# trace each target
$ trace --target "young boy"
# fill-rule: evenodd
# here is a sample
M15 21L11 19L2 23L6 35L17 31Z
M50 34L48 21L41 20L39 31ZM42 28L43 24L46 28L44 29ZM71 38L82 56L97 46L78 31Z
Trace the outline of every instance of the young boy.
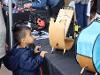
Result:
M11 64L9 65L13 67L11 68L15 68L16 64L17 65L17 68L13 70L13 75L40 75L40 65L42 64L43 60L44 57L47 52L48 51L41 51L41 52L37 50L41 47L37 47L34 49L32 47L29 47L30 44L34 44L33 43L35 39L35 37L34 39L31 33L31 29L29 27L25 26L16 26L13 30L15 42L16 40L17 44L11 51L10 54L10 59L8 58L9 59L8 61L7 59L3 61ZM39 52L37 54L37 56L34 52L35 49L35 52ZM14 66L11 65L15 64ZM7 57L6 55L5 59Z

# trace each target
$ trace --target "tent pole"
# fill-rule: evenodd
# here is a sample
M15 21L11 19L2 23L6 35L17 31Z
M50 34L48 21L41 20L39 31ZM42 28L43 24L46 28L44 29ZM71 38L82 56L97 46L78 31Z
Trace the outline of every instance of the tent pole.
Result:
M13 40L12 27L13 22L12 19L12 0L9 0L9 34L10 40L9 38L10 42L10 50L13 46Z

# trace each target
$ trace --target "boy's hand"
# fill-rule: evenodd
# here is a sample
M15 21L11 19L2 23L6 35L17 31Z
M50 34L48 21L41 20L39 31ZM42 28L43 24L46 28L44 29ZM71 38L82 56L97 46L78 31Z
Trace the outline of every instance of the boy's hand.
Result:
M40 55L43 59L45 55L45 54L49 52L46 51L41 51Z
M40 52L39 48L40 50L41 46L36 46L34 52L35 53L39 53Z

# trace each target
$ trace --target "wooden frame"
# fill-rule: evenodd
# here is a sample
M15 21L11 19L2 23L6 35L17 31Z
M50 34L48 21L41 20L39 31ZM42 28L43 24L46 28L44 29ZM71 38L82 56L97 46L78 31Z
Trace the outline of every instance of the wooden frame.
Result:
M74 39L66 37L66 35L68 31L70 24L73 14L73 9L68 7L67 9L60 9L58 16L55 22L53 21L55 20L51 19L49 29L49 36L50 44L52 48L52 50L55 48L59 49L63 49L64 50L63 53L67 52L66 51L66 50L70 50L72 48L74 41Z

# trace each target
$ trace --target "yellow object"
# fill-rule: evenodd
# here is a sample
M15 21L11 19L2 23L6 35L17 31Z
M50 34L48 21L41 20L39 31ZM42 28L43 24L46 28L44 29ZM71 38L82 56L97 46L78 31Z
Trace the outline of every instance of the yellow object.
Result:
M74 31L77 32L79 31L79 27L78 24L74 24Z

